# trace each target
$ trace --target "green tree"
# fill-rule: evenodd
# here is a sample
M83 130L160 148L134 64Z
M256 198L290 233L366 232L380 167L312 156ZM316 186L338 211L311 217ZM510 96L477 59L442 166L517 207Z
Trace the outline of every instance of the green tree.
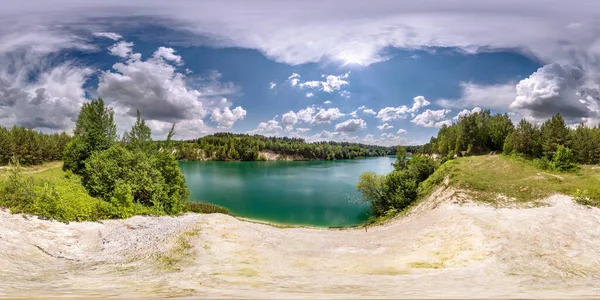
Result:
M552 158L559 145L565 145L567 142L567 138L569 134L569 130L559 112L553 117L542 124L541 129L541 143L543 155L549 158Z
M396 152L396 160L393 164L394 168L397 170L402 170L406 168L408 163L407 153L404 147L400 146L398 146Z
M77 174L81 173L85 166L85 160L95 152L105 150L111 147L117 139L116 129L116 125L114 121L114 113L111 108L105 107L104 102L101 98L91 100L83 105L79 114L74 132L74 139L66 146L64 154L64 163L63 168Z
M141 151L148 152L151 145L151 129L146 125L145 120L141 118L140 112L141 111L137 110L137 117L136 121L129 132L125 132L123 136L123 140L127 145L128 149L133 150L137 150ZM168 137L169 142L171 137Z

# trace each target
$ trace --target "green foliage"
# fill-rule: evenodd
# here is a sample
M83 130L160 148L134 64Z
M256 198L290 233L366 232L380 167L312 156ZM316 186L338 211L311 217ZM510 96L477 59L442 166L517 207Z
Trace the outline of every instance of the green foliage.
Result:
M350 143L325 142L307 143L302 139L285 137L267 137L259 135L255 135L224 133L216 133L216 134L203 137L194 141L187 141L169 142L157 142L160 148L171 150L175 148L179 159L187 160L252 161L261 160L261 152L272 152L277 154L293 156L308 160L316 160L321 159L325 160L348 159L359 157L372 157L396 154L396 148ZM417 152L420 148L416 146L407 146L407 151Z
M549 165L553 170L561 172L571 171L575 169L577 165L574 161L572 151L568 148L562 145L558 145L554 153L553 158Z
M27 128L14 126L9 130L0 126L0 165L7 165L14 154L19 160L20 164L25 165L38 165L47 162L60 160L65 146L71 139L66 133L56 134L44 134Z
M205 202L187 201L185 204L185 211L188 212L201 213L205 214L218 213L231 215L231 213L227 208L214 204Z
M404 161L405 165L403 169L398 168L386 175L379 175L373 172L368 172L361 174L357 187L362 196L363 200L370 203L373 212L376 217L384 216L392 211L401 211L407 208L417 199L419 186L424 181L434 172L438 165L433 159L423 155L418 154L413 156L407 163L402 154L398 158L400 162ZM393 165L400 166L398 162Z
M0 199L0 206L7 208L13 213L24 213L37 215L41 217L58 220L63 222L74 221L91 221L116 217L105 212L118 210L112 204L89 196L81 184L80 176L63 172L60 168L56 168L26 176L17 165L11 165L9 175L4 178L0 177L1 194Z
M105 150L111 147L117 139L116 128L114 121L114 113L112 109L105 106L102 98L92 99L83 105L77 120L74 132L74 140L70 142L65 149L64 156L65 165L62 167L66 170L70 170L74 173L81 174L85 164L85 160L95 152Z
M128 149L133 150L148 152L151 150L151 129L147 126L142 118L139 110L137 110L137 118L135 123L129 132L125 132L123 136L123 142L125 142ZM170 136L166 139L170 141L172 136L172 132L170 132Z
M550 158L554 156L555 152L560 145L565 145L567 142L567 138L569 134L569 130L559 112L553 117L542 124L541 129L541 138L540 140L542 148L542 154L547 157Z
M398 146L396 152L396 161L393 165L396 170L403 170L407 167L408 161L407 153L404 147L400 146Z
M132 152L120 146L116 145L107 150L93 153L86 162L83 174L83 184L91 196L100 198L112 203L113 199L125 200L117 195L129 189L135 203L153 207L157 210L170 214L181 212L189 194L183 176L177 167L175 159L168 154L160 153L153 157L149 157L144 152L138 151ZM127 186L122 186L118 190L119 184Z

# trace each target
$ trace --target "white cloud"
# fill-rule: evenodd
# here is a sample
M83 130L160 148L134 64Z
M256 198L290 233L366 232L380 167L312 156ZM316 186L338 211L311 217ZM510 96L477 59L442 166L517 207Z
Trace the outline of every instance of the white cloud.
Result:
M326 101L324 101L323 104L326 105L332 104L332 101L328 100Z
M466 116L470 115L474 113L478 113L482 111L482 109L478 107L476 107L471 110L469 110L465 109L458 113L456 117L452 118L455 120L457 120Z
M298 117L294 111L290 111L287 113L283 114L282 118L281 119L281 123L288 131L292 130L294 125L298 123Z
M288 77L288 81L290 82L291 86L295 86L299 83L301 75L300 77L300 75L296 73L292 73L292 75Z
M419 126L428 127L440 127L448 122L438 122L446 117L450 110L446 109L436 110L427 109L426 111L416 116L411 122L412 122Z
M271 90L275 88L277 85L275 82L270 82L269 86L269 90L270 88Z
M339 119L339 118L344 116L345 114L341 113L338 108L331 108L327 109L320 109L318 113L314 116L313 121L313 122L318 124L321 123L329 123L332 121Z
M407 132L407 130L403 129L399 129L397 132L397 134L406 134Z
M15 125L46 131L70 131L74 126L74 122L81 106L85 101L85 90L83 86L95 70L80 65L74 61L64 61L54 54L64 50L89 50L94 47L84 43L76 36L50 30L46 28L37 28L27 32L15 31L8 34L3 31L12 27L6 26L0 28L0 125L7 127Z
M376 115L377 115L377 112L373 111L375 110L369 109L363 109L363 113L367 114Z
M411 113L415 113L417 112L422 108L429 105L431 103L422 96L418 96L414 98L413 99L413 106L407 111Z
M297 112L297 116L299 121L305 123L312 123L313 121L313 114L314 114L316 110L314 107L310 106Z
M311 92L307 92L309 93L306 93L306 97L309 98L313 97L315 95Z
M354 111L353 111L350 113L348 115L353 118L358 118L358 111L356 110Z
M293 87L297 85L301 88L318 89L325 92L330 93L334 91L339 91L344 85L348 85L350 83L346 80L349 76L349 72L339 76L331 75L322 75L322 77L326 79L323 81L316 81L316 80L299 83L300 76L295 73L287 79L291 80L295 80L291 82ZM347 91L341 91L340 95L344 97L349 97L350 93Z
M467 82L461 82L460 85L462 91L460 99L455 100L443 99L436 101L437 104L445 108L463 108L477 106L488 108L493 108L501 110L507 110L516 96L516 83L511 82L502 84L483 85Z
M357 132L361 130L367 129L367 125L365 121L361 119L350 119L340 123L336 124L335 127L335 131L338 132Z
M367 109L367 107L363 105L359 107L358 110L362 110Z
M377 126L378 129L381 130L386 130L394 128L395 127L388 124L389 123L385 123L382 125Z
M533 118L547 118L558 112L568 119L579 119L597 115L599 112L594 110L594 105L597 105L600 94L600 90L597 84L592 81L580 67L570 65L550 64L540 68L528 78L521 80L516 87L516 97L510 105L510 109L524 110L531 114Z
M178 65L182 65L183 63L181 56L175 54L176 51L174 49L165 47L160 47L154 52L153 57L158 58L162 58L168 61L176 63Z
M248 133L252 134L271 135L279 135L279 134L283 129L276 120L270 120L266 122L260 122L256 129L249 131Z
M135 43L131 42L122 41L115 44L108 48L110 54L116 56L117 56L124 58L128 58L132 53L134 44Z
M230 129L236 121L242 120L246 115L246 110L239 106L231 110L226 106L222 111L218 108L214 109L211 116L211 120L217 123L219 128Z
M383 122L387 122L399 119L405 119L407 113L409 109L404 105L397 107L386 107L380 110L377 114L376 118L380 118Z
M295 130L300 133L305 133L311 130L311 128L296 128Z
M238 89L232 83L220 83L221 74L215 71L211 72L207 77L197 79L193 88L189 86L185 75L178 72L174 64L182 64L183 60L169 48L158 48L151 58L144 61L139 53L128 50L126 59L113 65L113 70L101 71L97 92L107 103L115 108L115 120L120 131L129 126L138 108L149 123L154 125L159 131L169 126L170 122L176 122L181 130L180 136L193 136L194 129L197 135L214 131L201 122L210 112L212 121L218 124L219 128L230 129L235 122L243 119L246 115L246 111L242 107L230 108L231 104L227 97L234 96L238 93Z
M112 40L117 41L123 38L121 35L113 32L97 32L92 34L97 37L102 37L107 38Z

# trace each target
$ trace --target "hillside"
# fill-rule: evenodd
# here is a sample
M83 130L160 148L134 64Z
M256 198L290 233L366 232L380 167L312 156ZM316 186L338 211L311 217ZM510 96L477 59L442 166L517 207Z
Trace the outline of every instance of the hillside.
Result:
M38 291L45 291L47 296L140 296L255 297L262 298L303 297L314 298L433 297L437 298L528 297L599 297L600 235L600 209L576 204L570 197L556 194L552 190L560 188L567 192L578 185L576 178L583 178L586 186L599 178L600 169L585 166L579 175L539 173L517 160L494 156L459 158L440 169L431 180L431 195L412 208L409 214L379 227L338 230L303 228L281 228L242 221L229 216L217 214L209 215L187 214L181 217L135 217L124 220L62 224L0 211L0 282L0 296L41 296ZM491 201L495 189L502 189L503 195ZM523 172L505 176L519 170Z

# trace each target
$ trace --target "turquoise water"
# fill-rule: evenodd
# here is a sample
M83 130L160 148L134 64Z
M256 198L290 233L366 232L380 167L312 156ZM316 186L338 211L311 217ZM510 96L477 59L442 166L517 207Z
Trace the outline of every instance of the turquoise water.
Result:
M372 171L383 174L391 171L395 157L382 157L335 161L306 161L284 162L277 161L257 162L180 162L179 164L191 193L190 199L214 203L228 208L237 216L285 224L307 225L328 227L357 225L365 221L369 216L368 205L360 201L360 196L355 187L359 177L363 172Z

